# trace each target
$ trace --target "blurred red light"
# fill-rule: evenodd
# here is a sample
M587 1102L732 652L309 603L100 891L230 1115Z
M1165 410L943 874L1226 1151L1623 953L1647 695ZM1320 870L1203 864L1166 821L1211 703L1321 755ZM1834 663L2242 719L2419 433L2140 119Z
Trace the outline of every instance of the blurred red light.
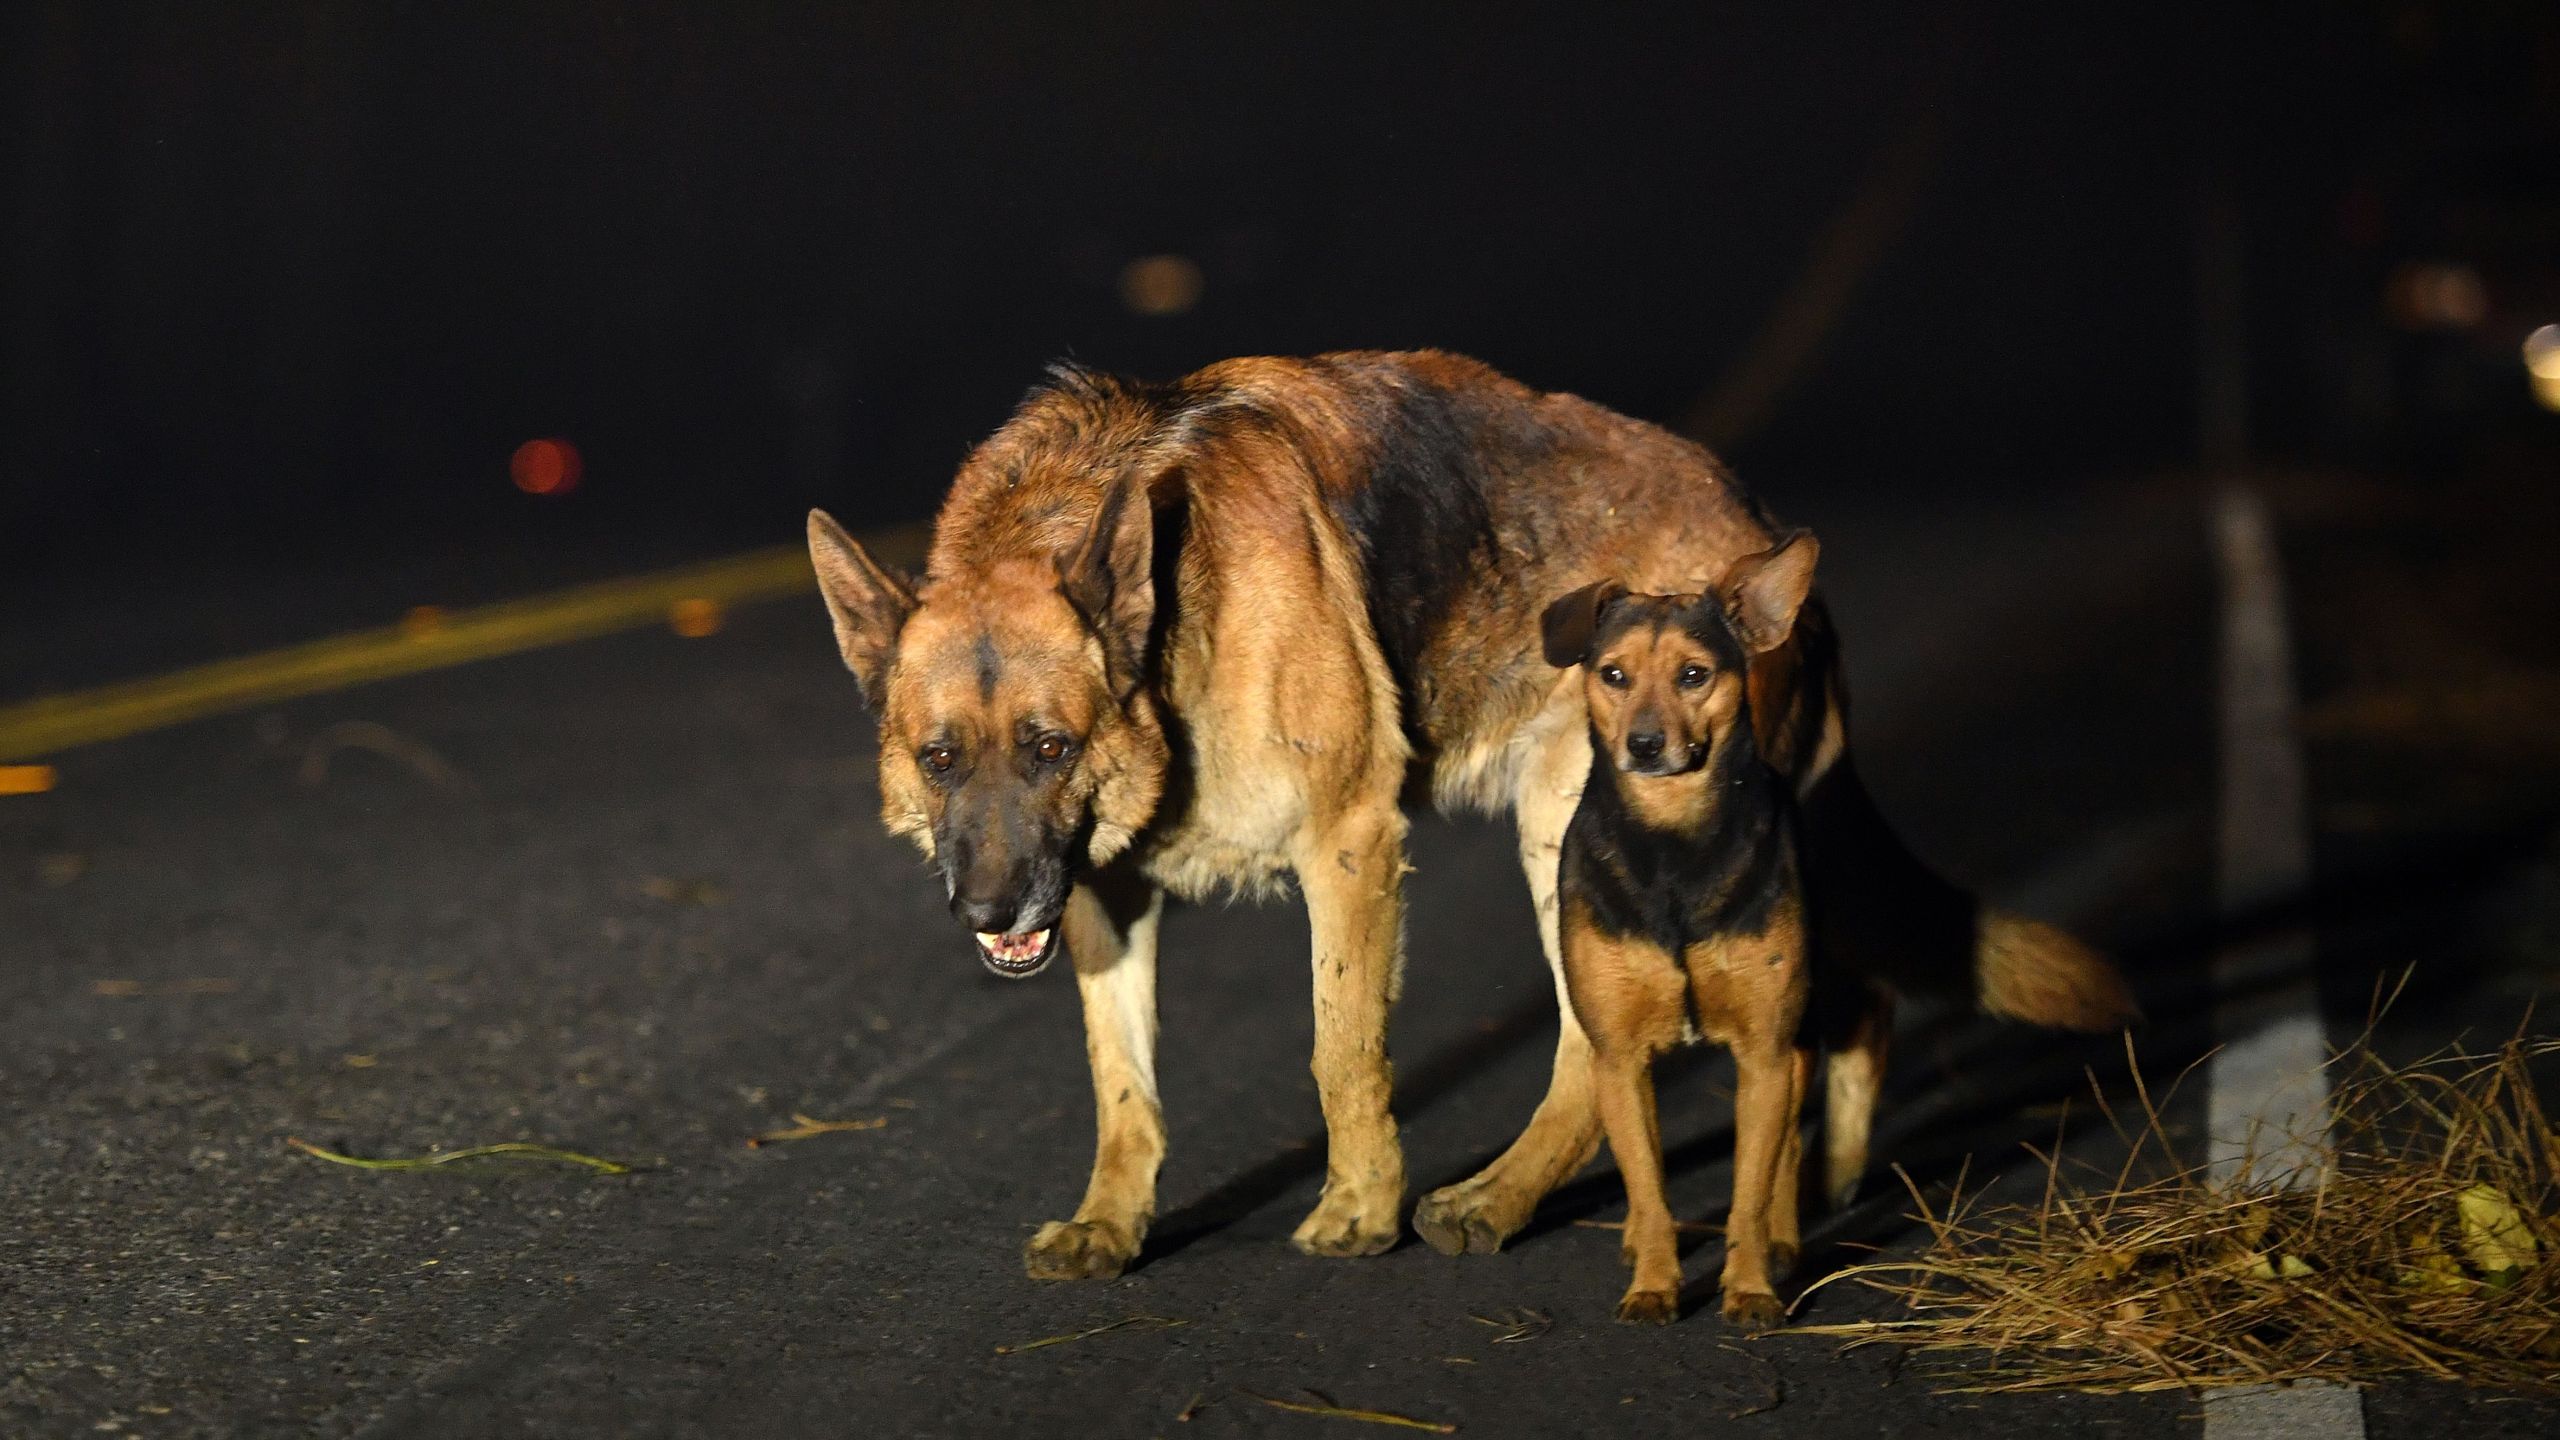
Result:
M583 473L583 461L577 449L564 439L540 438L527 441L516 449L511 458L510 471L514 484L528 494L550 496L564 495L575 488Z

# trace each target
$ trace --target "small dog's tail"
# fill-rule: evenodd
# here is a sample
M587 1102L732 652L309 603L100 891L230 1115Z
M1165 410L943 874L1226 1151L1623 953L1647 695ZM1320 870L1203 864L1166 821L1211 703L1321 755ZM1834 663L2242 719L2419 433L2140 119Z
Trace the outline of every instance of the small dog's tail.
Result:
M1990 908L1925 866L1892 830L1843 753L1803 798L1805 848L1815 944L1830 963L1905 995L1927 995L1971 1005L1984 1013L2054 1028L2102 1033L2139 1019L2139 1009L2121 974L2105 957L2057 927Z

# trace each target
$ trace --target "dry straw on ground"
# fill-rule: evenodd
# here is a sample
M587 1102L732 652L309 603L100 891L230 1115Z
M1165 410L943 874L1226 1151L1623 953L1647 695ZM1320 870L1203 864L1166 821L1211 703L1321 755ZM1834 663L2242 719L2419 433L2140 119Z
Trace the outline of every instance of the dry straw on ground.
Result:
M2492 1387L2560 1389L2560 1146L2533 1080L2560 1052L2560 1040L2515 1040L2488 1054L2449 1052L2404 1068L2388 1065L2362 1044L2333 1062L2333 1118L2318 1173L2267 1173L2261 1163L2225 1179L2176 1163L2151 1095L2141 1090L2139 1123L2123 1126L2134 1150L2121 1172L2080 1187L2051 1156L2039 1204L1987 1209L1976 1195L1934 1206L1913 1189L1932 1243L1917 1261L1856 1266L1822 1281L1857 1280L1907 1301L1912 1319L1799 1330L1898 1344L1955 1361L1941 1378L1963 1391L2141 1391L2315 1379L2354 1382L2412 1375Z

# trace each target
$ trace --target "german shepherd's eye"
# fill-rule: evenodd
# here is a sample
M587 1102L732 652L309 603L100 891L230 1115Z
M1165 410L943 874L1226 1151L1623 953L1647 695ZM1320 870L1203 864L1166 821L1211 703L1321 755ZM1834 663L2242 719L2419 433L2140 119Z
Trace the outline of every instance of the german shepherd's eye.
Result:
M1066 758L1073 749L1073 744L1066 736L1055 733L1041 735L1033 744L1034 755L1042 764L1055 764Z
M1621 667L1614 665L1606 665L1601 667L1598 673L1603 683L1614 688L1625 688L1628 683L1628 678Z
M1683 666L1677 676L1677 683L1684 688L1696 688L1704 684L1708 678L1709 672L1704 666L1692 663Z
M933 744L922 748L919 759L931 771L937 774L947 774L956 763L957 753L951 746L940 744Z

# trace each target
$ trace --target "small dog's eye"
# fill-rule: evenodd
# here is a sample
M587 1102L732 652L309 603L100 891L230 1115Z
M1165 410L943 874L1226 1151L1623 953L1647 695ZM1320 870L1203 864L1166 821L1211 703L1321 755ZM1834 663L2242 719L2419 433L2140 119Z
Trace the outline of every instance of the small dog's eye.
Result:
M1613 665L1602 666L1598 673L1601 680L1606 684L1614 688L1624 688L1628 683L1626 674L1620 667Z
M927 767L937 773L948 773L956 762L956 753L951 747L943 745L932 745L924 748L921 757Z
M1066 738L1056 734L1049 734L1040 737L1034 744L1034 754L1043 763L1055 763L1064 758L1070 747Z
M1678 683L1685 688L1695 688L1705 683L1708 677L1708 672L1703 666L1691 664L1683 667L1678 674Z

